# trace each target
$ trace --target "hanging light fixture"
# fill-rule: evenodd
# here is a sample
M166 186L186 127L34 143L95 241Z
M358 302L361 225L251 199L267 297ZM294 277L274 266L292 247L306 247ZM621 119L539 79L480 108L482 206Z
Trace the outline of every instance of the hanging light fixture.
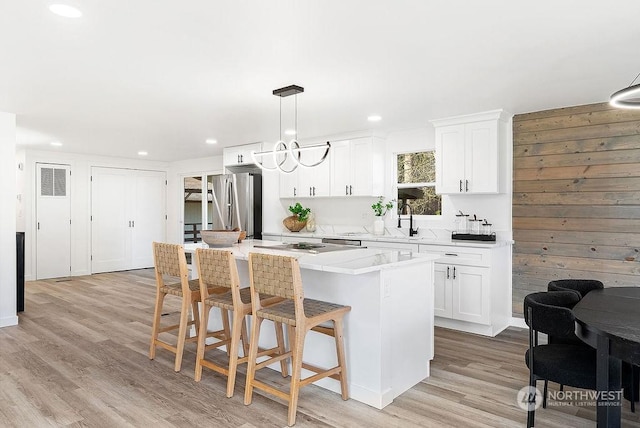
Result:
M298 135L297 116L297 94L304 92L304 88L296 85L291 85L286 87L273 90L273 95L280 97L280 139L276 143L271 151L251 152L252 159L257 166L264 170L279 171L283 173L290 173L296 170L298 166L309 167L313 167L319 165L327 159L331 146L330 142L320 144L305 146L301 147L296 139ZM295 130L285 132L296 136L288 144L283 141L282 132L282 98L295 95ZM302 161L301 151L316 151L320 149L324 149L324 154L317 162L309 164ZM266 155L272 155L275 167L268 167L259 159ZM285 167L286 161L290 156L293 161L293 165L289 167Z
M629 86L612 94L610 98L610 105L614 107L628 109L640 109L640 84L633 85L640 75L640 72Z

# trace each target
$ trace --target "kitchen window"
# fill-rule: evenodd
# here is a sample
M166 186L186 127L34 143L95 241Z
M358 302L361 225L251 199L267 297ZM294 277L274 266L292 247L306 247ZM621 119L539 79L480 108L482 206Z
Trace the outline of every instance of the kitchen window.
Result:
M411 208L411 212L416 215L440 216L442 211L442 200L440 195L436 194L435 189L435 151L423 151L425 152L403 153L397 155L397 195L398 207L402 207L406 202Z

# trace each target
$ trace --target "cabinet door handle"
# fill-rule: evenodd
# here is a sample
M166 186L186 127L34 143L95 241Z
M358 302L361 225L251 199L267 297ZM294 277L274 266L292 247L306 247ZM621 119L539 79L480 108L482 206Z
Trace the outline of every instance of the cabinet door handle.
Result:
M459 183L459 191L462 192L462 180L460 180Z
M447 266L447 277L445 278L449 279L450 277L450 268L451 267Z
M296 187L294 187L293 190L293 195L294 197L297 196L296 193Z
M469 192L468 191L469 180L465 180L465 192Z
M353 186L349 185L349 194L352 195L352 187Z
M131 226L134 227L135 227L135 221L131 221Z
M309 196L312 196L312 187L309 187Z
M243 156L241 153L240 158L241 163L243 163Z
M128 221L128 227L131 227L131 221Z
M237 163L240 163L240 156L238 153L237 158Z
M455 281L456 277L456 267L453 267L453 278Z
M313 195L314 197L316 193L315 188L316 187L311 188L313 189Z
M345 195L349 195L349 186L347 185L345 185Z
M37 230L40 230L40 224L41 223L37 222Z

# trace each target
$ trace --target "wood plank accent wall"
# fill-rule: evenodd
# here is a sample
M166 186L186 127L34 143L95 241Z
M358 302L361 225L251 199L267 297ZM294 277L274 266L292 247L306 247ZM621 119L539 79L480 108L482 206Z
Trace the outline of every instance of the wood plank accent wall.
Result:
M545 291L549 280L568 278L589 278L602 280L606 286L640 286L640 152L640 111L613 109L607 102L517 115L513 119L514 168L513 203L513 233L515 244L513 251L513 316L522 316L522 304L525 294L537 291Z

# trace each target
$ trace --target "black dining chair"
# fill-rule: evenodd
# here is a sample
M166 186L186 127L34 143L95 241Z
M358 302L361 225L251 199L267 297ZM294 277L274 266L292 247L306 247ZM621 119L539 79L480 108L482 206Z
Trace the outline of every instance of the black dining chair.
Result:
M575 317L570 309L581 299L575 291L556 291L554 292L540 292L527 295L524 300L525 321L529 327L529 347L525 355L525 360L529 370L530 386L535 388L538 380L551 381L578 388L596 390L596 350L585 344L573 343L557 343L539 344L538 334L542 333L555 337L560 340L572 340L575 335ZM535 409L529 409L527 419L527 427L533 427L535 418Z
M584 297L589 292L595 290L604 288L604 284L600 280L586 279L562 279L548 282L548 291L574 291L580 294L580 298Z
M562 279L548 282L548 291L572 291L577 293L582 298L591 291L596 290L603 289L604 285L601 281L592 279ZM629 385L624 388L624 398L630 401L631 412L635 413L635 403L640 396L640 367L624 362L622 362L622 371L623 381ZM552 336L548 336L548 343L575 343L579 344L583 342L574 334L573 337L560 339ZM548 382L545 380L544 391L543 407L546 407L546 401ZM562 391L563 387L561 384L560 388Z

